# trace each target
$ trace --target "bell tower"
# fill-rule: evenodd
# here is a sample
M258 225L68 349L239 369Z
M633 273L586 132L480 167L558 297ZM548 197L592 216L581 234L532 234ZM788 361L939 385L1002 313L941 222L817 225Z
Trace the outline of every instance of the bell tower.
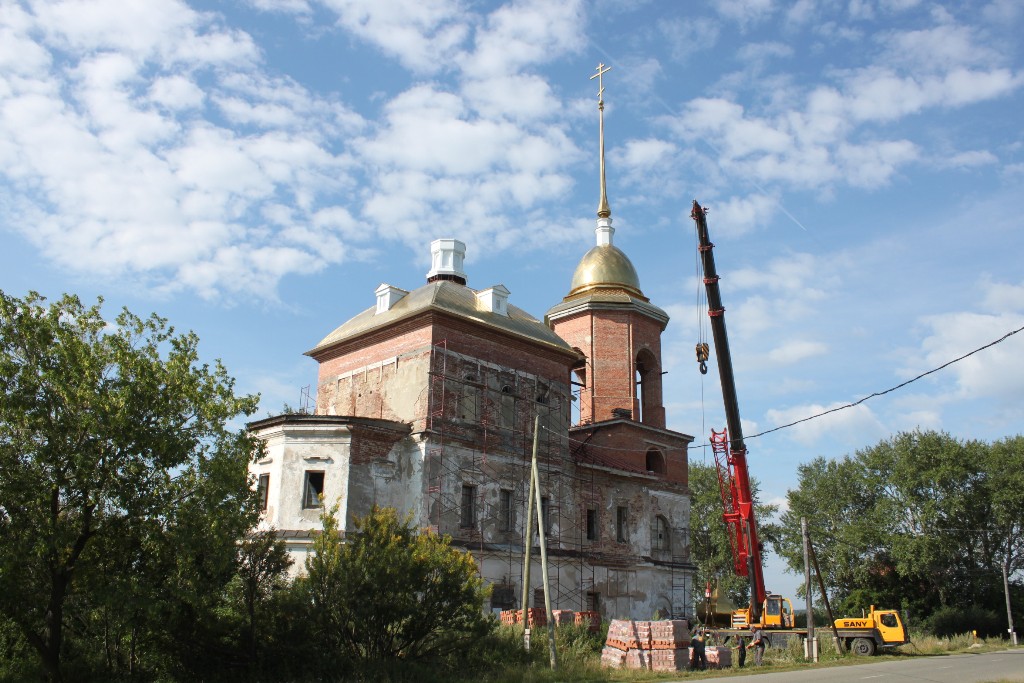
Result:
M665 415L662 398L661 334L668 322L667 314L648 300L641 291L637 273L629 258L613 242L614 231L607 193L604 128L603 76L611 68L601 64L592 78L599 78L598 98L600 161L600 195L595 232L596 245L583 256L574 273L569 292L560 303L548 311L547 319L554 331L582 354L586 360L574 370L574 380L580 389L579 423L584 424L618 418L626 418L661 429L665 429Z

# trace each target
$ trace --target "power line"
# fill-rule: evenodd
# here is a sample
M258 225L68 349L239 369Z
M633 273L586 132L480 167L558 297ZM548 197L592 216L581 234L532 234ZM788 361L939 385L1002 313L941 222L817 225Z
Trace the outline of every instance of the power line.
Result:
M887 394L902 388L932 374L944 369L977 353L997 345L1014 335L1024 330L1024 325L1005 334L1001 337L987 344L925 372L886 390L873 393L854 402L840 406L782 425L745 437L749 440L784 429L837 412L857 406L873 398Z

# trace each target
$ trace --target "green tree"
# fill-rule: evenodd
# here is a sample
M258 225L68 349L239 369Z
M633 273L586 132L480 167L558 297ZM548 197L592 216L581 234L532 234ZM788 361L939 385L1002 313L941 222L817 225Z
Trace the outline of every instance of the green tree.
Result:
M723 505L720 490L718 473L715 465L690 462L688 477L691 499L690 529L692 552L697 568L696 580L699 594L707 583L718 587L720 594L725 595L738 606L748 605L750 599L749 580L736 574L732 548L723 516ZM765 504L760 501L760 486L756 479L750 478L758 533L763 545L767 547L778 535L779 529L772 520L779 508L775 505ZM698 615L702 616L703 611L698 600Z
M803 566L799 532L799 518L807 516L825 582L840 610L853 612L873 604L905 608L920 622L944 607L947 614L977 608L990 611L1000 606L1002 595L1001 571L1004 560L1020 568L1024 546L1019 509L1023 503L1024 442L1019 437L990 445L971 440L960 440L940 431L903 432L874 446L836 460L817 459L800 467L798 488L789 492L789 510L783 517L784 534L777 549L793 569Z
M323 532L316 541L313 554L307 561L307 581L314 617L326 631L328 649L338 648L342 655L364 664L400 659L407 661L438 661L493 631L494 619L482 611L487 592L471 555L452 548L447 538L415 529L408 518L400 519L394 508L374 509L365 517L355 521L354 530L342 541L334 511L323 514Z
M246 481L246 466L256 446L245 430L232 431L229 421L256 410L257 397L235 397L233 381L218 362L213 367L199 363L195 334L177 334L157 315L143 320L125 310L110 323L101 316L100 303L88 308L70 294L49 305L35 292L22 299L0 295L0 613L15 624L38 655L51 681L62 679L61 658L67 647L66 626L86 631L97 621L127 634L134 651L141 623L153 623L170 604L158 599L173 593L177 605L199 605L212 600L210 587L234 573L234 541L255 523L255 501Z
M250 662L257 662L257 646L259 638L259 625L258 612L266 606L274 591L283 589L286 584L286 573L293 561L288 554L283 541L277 538L274 529L251 533L238 545L238 556L239 564L238 575L247 622L246 627Z

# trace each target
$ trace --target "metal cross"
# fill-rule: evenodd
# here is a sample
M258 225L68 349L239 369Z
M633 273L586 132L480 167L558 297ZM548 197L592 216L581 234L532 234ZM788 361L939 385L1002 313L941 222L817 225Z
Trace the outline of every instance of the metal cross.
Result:
M599 63L597 69L597 73L591 76L590 79L599 78L599 86L598 97L599 103L603 103L603 94L604 90L603 83L603 74L611 70L610 66L606 67L603 63Z

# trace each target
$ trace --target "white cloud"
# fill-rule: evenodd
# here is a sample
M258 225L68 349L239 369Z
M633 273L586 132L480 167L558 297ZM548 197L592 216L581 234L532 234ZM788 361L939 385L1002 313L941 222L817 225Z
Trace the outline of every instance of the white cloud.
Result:
M950 23L924 29L903 31L890 31L879 34L876 41L885 53L883 57L886 62L903 67L915 72L943 72L957 68L974 66L983 67L1000 62L1002 58L998 51L994 50L977 37L974 28Z
M470 34L462 2L454 0L320 0L324 6L337 14L339 24L347 30L378 47L386 53L399 59L406 68L418 73L434 73L444 68L458 52Z
M744 197L731 197L722 202L716 202L705 207L709 210L709 221L713 222L715 234L735 238L749 233L770 221L776 210L776 200L768 196L755 194Z
M1006 333L1024 325L1024 316L1018 313L986 314L971 312L956 312L926 317L920 321L931 330L922 341L919 361L906 370L907 374L917 374L925 369L935 368L994 341ZM1018 403L1024 384L1024 337L1018 334L955 363L943 371L943 376L952 376L956 385L956 398L963 399L997 398L1002 401ZM1006 291L992 295L998 300L1006 295Z
M995 314L1024 313L1024 284L1017 285L1004 283L993 282L987 277L982 280L981 285L984 291L983 298L983 305L989 311Z
M773 41L768 42L756 43L750 43L743 46L739 51L737 55L738 59L744 63L755 63L760 67L773 58L785 57L789 57L793 55L793 48L783 43Z
M666 19L658 23L658 29L663 40L667 42L672 59L678 62L686 62L690 56L713 47L718 41L721 30L720 24L716 21L706 17L687 17Z
M460 56L459 63L465 73L475 78L513 74L527 66L548 62L562 55L580 50L586 42L582 29L584 23L582 2L575 0L553 3L542 0L517 0L499 8L486 17L483 27L477 30L473 50Z
M716 0L715 9L721 16L734 21L744 26L751 23L755 23L764 19L776 10L774 0Z
M205 96L201 88L186 76L182 75L170 75L163 77L156 78L150 88L150 97L152 101L169 109L179 110L197 108L203 105Z
M830 450L844 450L861 447L876 442L888 434L889 430L878 418L867 405L862 404L799 423L785 429L783 433L804 446L816 446L827 444ZM782 409L771 409L766 412L766 417L773 427L777 427L800 421L841 407L843 403L834 403L829 405L810 404Z
M326 136L360 128L361 120L336 102L320 99L296 84L260 73L258 53L248 35L218 26L216 16L196 12L176 1L98 2L39 3L34 16L22 11L9 13L4 30L28 57L19 70L0 70L0 164L9 184L3 186L4 219L60 266L113 278L126 278L170 292L186 287L207 296L236 292L272 297L278 280L289 272L309 272L344 257L345 249L325 236L334 249L330 254L303 236L282 224L283 217L306 223L325 191L345 187L347 160L324 149ZM207 95L238 125L229 130L207 110ZM283 203L292 208L287 214L272 210Z
M768 359L772 364L781 365L790 365L812 357L827 353L828 347L824 343L807 340L788 340L784 345L771 350L768 354Z
M648 138L640 140L628 140L624 146L613 151L610 155L618 168L620 164L625 170L634 169L644 169L659 165L672 158L679 151L675 144L655 138Z
M937 165L944 168L958 168L962 169L971 168L995 164L999 162L999 158L987 150L972 150L953 154L949 156L940 157L934 160Z
M536 75L516 74L469 80L462 86L461 91L469 105L484 118L493 119L509 118L519 122L528 122L557 117L562 113L561 102L556 98L547 81Z

